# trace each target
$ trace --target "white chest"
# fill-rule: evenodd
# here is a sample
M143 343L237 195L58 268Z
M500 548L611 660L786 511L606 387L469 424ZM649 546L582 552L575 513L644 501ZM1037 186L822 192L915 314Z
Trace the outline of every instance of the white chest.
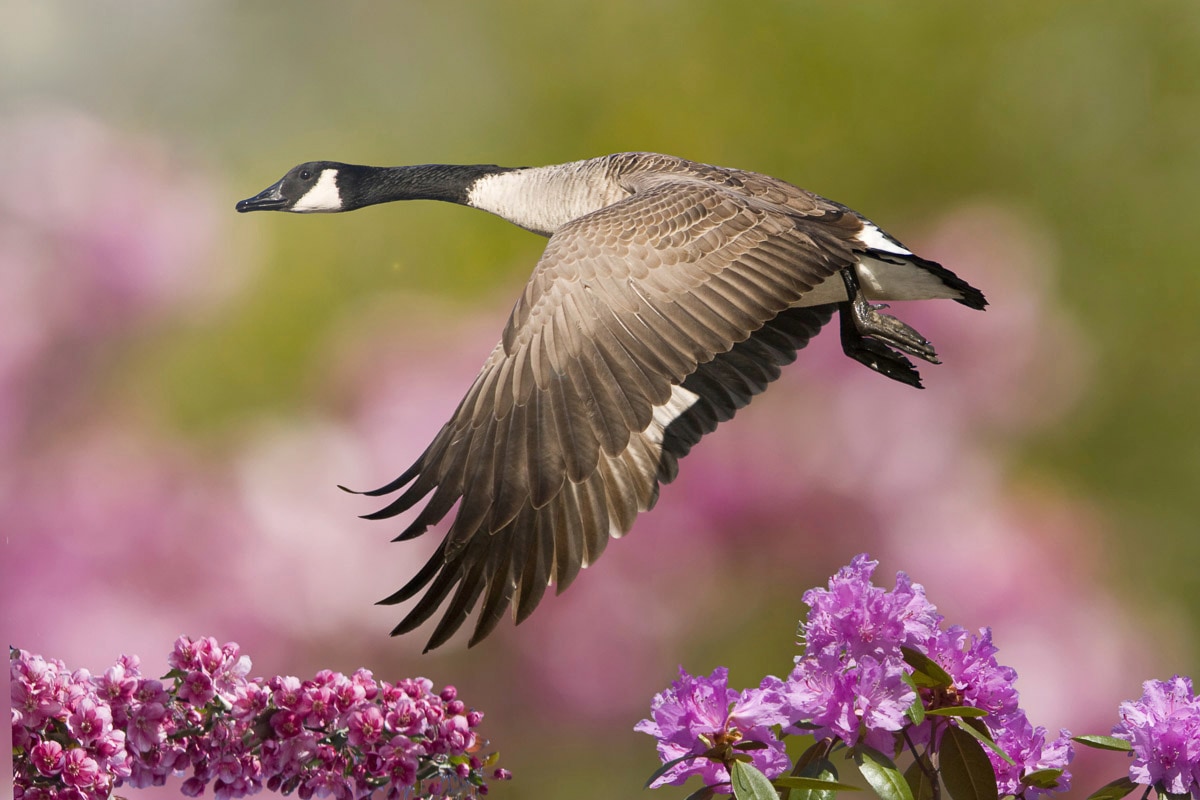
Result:
M535 233L550 236L567 222L604 207L622 198L626 193L617 186L599 178L594 172L580 168L586 161L577 163L526 169L485 176L477 181L469 191L467 200L470 206L492 213Z

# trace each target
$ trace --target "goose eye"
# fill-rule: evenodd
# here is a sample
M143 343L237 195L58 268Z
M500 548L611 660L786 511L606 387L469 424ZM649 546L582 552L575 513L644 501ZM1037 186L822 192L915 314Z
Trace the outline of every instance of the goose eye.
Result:
M311 179L311 171L306 169L301 171L299 177L303 180L307 180Z

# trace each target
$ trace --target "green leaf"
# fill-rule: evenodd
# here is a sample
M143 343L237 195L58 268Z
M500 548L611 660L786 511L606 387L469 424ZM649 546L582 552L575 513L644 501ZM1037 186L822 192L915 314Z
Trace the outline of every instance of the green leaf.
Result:
M700 755L685 755L662 764L650 777L643 788L649 788L652 783L676 765L691 760L704 757Z
M915 760L904 773L904 777L910 788L915 800L930 800L934 797L933 783L919 761Z
M939 665L923 653L908 647L901 647L904 659L913 669L913 679L920 686L930 688L944 688L950 686L952 682L951 676Z
M866 745L860 745L855 748L854 755L855 762L866 780L882 800L914 800L909 785L892 760L882 753Z
M765 749L769 746L764 742L749 740L732 745L733 749L738 750L758 750Z
M791 777L801 777L833 782L838 782L839 774L833 763L827 760L833 746L833 741L827 738L818 740L801 754L791 772ZM835 800L835 791L830 788L800 788L788 787L787 800Z
M1107 784L1089 796L1087 800L1119 800L1127 795L1138 787L1128 776L1124 776Z
M793 789L803 789L821 791L862 791L861 787L849 784L841 783L835 780L798 776L783 776L772 781L777 787Z
M925 713L931 715L967 718L978 718L988 716L988 711L974 707L962 706L946 706L941 708L927 709Z
M805 731L811 731L816 730L822 726L819 726L810 722L800 721L792 722L790 727Z
M961 730L976 739L983 745L989 748L1010 765L1015 765L1015 761L995 743L985 725L974 719L961 719L961 724L957 729Z
M993 768L978 739L960 727L950 726L944 731L938 751L941 776L949 794L955 800L998 800L998 792Z
M836 778L837 774L836 768L826 759L832 750L833 742L830 738L818 739L797 758L791 774L797 776L820 777L826 769Z
M1082 735L1072 737L1072 741L1097 749L1127 752L1132 751L1132 745L1127 741L1110 736L1096 735Z
M922 699L919 692L919 688L911 673L906 672L902 672L902 680L917 694L912 703L906 710L905 713L908 719L915 725L920 725L924 720L925 714L925 710Z
M1059 779L1065 770L1061 769L1051 769L1047 768L1034 771L1026 775L1021 780L1021 784L1041 789L1051 789L1057 787Z
M733 763L730 770L731 784L736 800L779 800L779 796L771 782L765 775L751 764L744 762L738 761Z

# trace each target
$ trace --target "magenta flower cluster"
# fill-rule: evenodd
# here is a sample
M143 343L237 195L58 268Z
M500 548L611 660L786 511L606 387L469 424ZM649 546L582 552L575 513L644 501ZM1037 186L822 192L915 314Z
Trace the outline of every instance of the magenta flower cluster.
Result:
M765 677L758 689L749 689L739 692L727 686L727 669L719 666L708 678L688 675L681 667L680 678L652 701L652 719L643 719L634 729L658 738L658 750L664 763L690 755L698 756L714 748L731 747L742 741L764 743L766 747L749 752L756 766L767 775L776 776L788 767L789 760L782 742L771 733L771 726L789 722L782 681L772 676ZM727 766L717 758L698 758L677 763L652 783L653 787L682 783L693 774L699 774L706 784L728 784L730 779Z
M266 789L308 797L360 798L469 797L486 794L485 768L492 765L477 753L483 744L475 732L483 713L467 709L452 686L434 694L432 682L421 677L388 684L362 669L349 676L325 670L305 682L293 677L247 678L252 664L234 643L219 645L215 639L179 637L168 660L172 669L162 681L142 676L136 656L123 656L100 677L81 669L70 672L62 662L15 649L10 654L15 789L17 800L103 800L117 787L162 785L170 775L188 775L181 788L186 796L200 796L211 782L218 800L241 797ZM510 778L506 770L493 768L492 778Z
M1015 669L998 664L989 628L974 634L958 626L943 626L943 618L926 598L922 585L913 583L903 572L897 574L895 588L888 592L870 582L877 563L861 554L829 580L828 589L811 589L802 598L811 608L802 630L805 648L787 682L789 700L797 718L816 726L816 736L834 736L850 747L862 742L886 752L891 750L894 733L903 729L915 743L928 743L934 719L913 726L905 713L918 695L904 677L913 670L904 657L902 647L927 656L950 675L951 686L941 690L921 690L922 705L928 709L963 705L988 712L983 721L997 745L1016 763L1010 763L987 749L1001 794L1030 797L1069 789L1070 775L1064 771L1053 788L1022 785L1021 778L1043 769L1065 769L1073 755L1070 733L1064 730L1049 742L1045 728L1032 725L1018 705Z
M706 678L681 673L681 678L652 700L652 718L640 722L635 729L655 736L663 763L686 756L657 779L653 785L678 784L695 774L719 791L731 792L726 766L712 764L714 741L758 741L762 749L744 751L768 778L778 778L789 766L780 739L789 734L807 734L852 748L865 747L892 754L901 731L910 747L935 745L952 721L943 716L924 716L918 724L909 713L918 700L924 710L967 706L987 712L982 718L993 740L1013 763L988 750L1000 793L1029 799L1069 788L1069 774L1064 771L1050 786L1022 784L1023 777L1042 770L1065 769L1074 754L1068 731L1049 741L1045 728L1033 726L1019 707L1015 671L997 663L989 630L974 635L959 627L947 627L919 585L900 572L890 592L870 582L877 563L861 554L831 578L827 589L812 589L803 596L811 611L801 628L804 650L786 681L768 676L758 689L740 693L728 688L723 668ZM951 677L948 687L917 689L905 649L931 660Z
M1130 768L1130 777L1134 783L1156 786L1159 792L1177 795L1200 794L1200 699L1194 694L1191 678L1177 676L1168 681L1151 680L1143 683L1143 695L1140 700L1123 702L1120 707L1121 722L1113 728L1113 736L1131 743L1134 760Z

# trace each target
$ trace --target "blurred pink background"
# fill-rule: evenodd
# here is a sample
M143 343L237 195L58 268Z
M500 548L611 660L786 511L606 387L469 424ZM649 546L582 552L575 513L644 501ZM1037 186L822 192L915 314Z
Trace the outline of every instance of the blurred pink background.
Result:
M138 653L150 672L164 670L169 645L179 633L239 641L260 675L368 667L387 680L416 673L459 686L463 699L487 712L484 728L518 778L495 796L547 785L542 755L552 744L565 762L601 748L632 773L654 769L653 746L630 730L681 663L695 673L729 662L740 685L789 672L801 593L863 550L882 560L880 579L907 570L952 624L993 627L1002 662L1016 666L1025 707L1036 724L1107 733L1119 702L1162 668L1153 642L1170 619L1135 619L1105 588L1104 515L1060 484L1008 468L1013 448L1069 416L1094 379L1094 355L1050 293L1057 256L1051 235L1017 210L994 202L965 203L898 234L916 251L945 263L986 291L992 306L981 314L950 303L896 304L895 311L936 343L944 365L922 367L927 389L921 392L887 381L842 356L834 328L821 336L771 390L697 447L655 509L561 597L549 597L520 630L508 624L468 654L463 636L429 657L419 655L428 631L388 640L399 611L374 605L420 567L436 540L391 544L404 521L358 521L375 503L337 491L338 483L365 489L389 480L417 456L452 410L497 337L520 280L471 307L406 291L402 282L345 315L328 335L306 385L320 403L250 418L216 442L168 426L138 384L120 384L128 360L174 325L212 326L255 272L266 248L260 219L234 216L232 201L261 187L221 185L207 167L150 135L120 130L76 110L53 108L0 116L0 147L7 164L0 194L0 516L4 521L0 583L5 639L14 645L99 672L123 652Z

